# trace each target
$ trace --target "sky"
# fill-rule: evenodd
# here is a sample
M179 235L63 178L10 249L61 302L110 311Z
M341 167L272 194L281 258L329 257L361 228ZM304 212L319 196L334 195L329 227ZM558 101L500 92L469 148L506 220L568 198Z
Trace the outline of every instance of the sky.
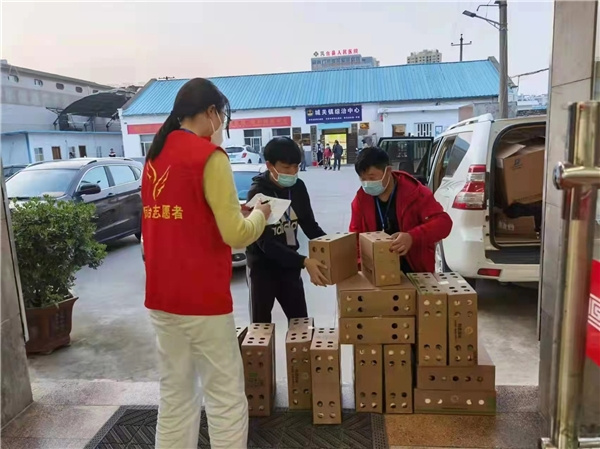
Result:
M475 11L479 3L493 6L480 8L479 14L498 21L498 10L491 1L473 2L426 1L412 2L285 2L125 2L93 2L80 0L76 2L2 2L0 56L15 65L111 85L144 84L151 78L168 76L182 78L289 72L310 70L310 59L315 51L357 48L363 56L375 56L383 66L405 64L409 53L426 49L440 49L444 62L459 61L459 48L450 45L458 42L462 32L466 43L472 40L472 45L464 47L464 60L476 60L498 55L498 31L489 23L461 15L464 9ZM509 75L513 76L549 67L551 54L553 9L552 1L527 1L508 0L508 41ZM519 92L526 94L548 93L548 71L537 75L521 77Z

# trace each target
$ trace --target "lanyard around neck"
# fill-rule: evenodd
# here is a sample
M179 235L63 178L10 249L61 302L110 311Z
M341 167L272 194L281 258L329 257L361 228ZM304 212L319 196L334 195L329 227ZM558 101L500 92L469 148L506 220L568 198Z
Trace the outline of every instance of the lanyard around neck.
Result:
M385 216L382 212L379 198L376 198L376 204L381 223L381 225L383 229L381 230L385 230L387 220L384 219L388 219L389 211L391 204L394 199L397 187L398 186L394 186L394 188L389 198L388 199L385 214Z

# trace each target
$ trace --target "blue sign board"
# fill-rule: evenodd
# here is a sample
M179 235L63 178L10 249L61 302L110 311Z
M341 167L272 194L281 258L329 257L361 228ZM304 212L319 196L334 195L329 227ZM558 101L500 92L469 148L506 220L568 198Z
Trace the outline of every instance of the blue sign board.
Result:
M306 122L308 124L323 123L336 123L352 121L362 121L362 105L345 105L343 106L339 106L315 108L305 108Z

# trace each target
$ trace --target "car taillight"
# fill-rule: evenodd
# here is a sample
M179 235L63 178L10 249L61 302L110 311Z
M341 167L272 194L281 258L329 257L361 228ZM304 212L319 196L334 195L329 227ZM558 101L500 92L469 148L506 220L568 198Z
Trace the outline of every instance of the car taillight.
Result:
M455 198L452 207L457 209L470 210L481 210L485 209L485 191L486 165L471 165L469 168L465 185Z
M242 158L245 158L249 155L247 153L242 153Z

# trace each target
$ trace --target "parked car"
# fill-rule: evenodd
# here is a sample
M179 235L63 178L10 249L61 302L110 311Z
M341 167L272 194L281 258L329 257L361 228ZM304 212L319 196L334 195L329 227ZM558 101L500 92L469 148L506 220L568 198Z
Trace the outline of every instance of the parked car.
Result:
M240 204L245 204L246 202L248 192L252 183L253 178L266 170L266 166L262 164L236 164L232 166L232 170ZM246 265L246 259L245 248L238 249L232 249L232 267L242 267ZM142 254L142 258L145 259L143 245L143 235L141 248Z
M31 164L10 178L6 183L7 196L11 202L20 202L47 195L66 201L79 201L95 204L97 217L96 239L102 243L134 235L141 237L142 204L141 199L141 181L142 165L130 159L120 158L79 158L81 159L59 160Z
M436 246L436 272L456 271L464 277L493 279L503 282L538 282L541 244L535 229L522 234L506 235L506 229L498 226L497 217L505 211L500 205L500 189L505 188L497 175L497 165L496 158L499 148L521 142L536 140L543 145L546 129L546 116L537 116L495 120L490 113L482 116L469 119L449 127L446 131L436 138L431 148L421 160L415 175L429 186L437 199L452 219L453 227L449 236ZM541 200L538 204L527 204L531 208L539 207L539 215L535 220L538 231L541 225ZM530 216L530 227L534 227L534 217ZM534 168L543 171L544 166ZM533 176L530 171L526 176Z
M3 173L5 180L9 179L11 177L15 174L27 167L27 165L9 165L7 166L3 166Z
M225 149L227 153L232 164L235 163L244 163L251 164L262 163L263 159L260 151L255 150L255 149L248 145L243 145L239 146L229 146Z

